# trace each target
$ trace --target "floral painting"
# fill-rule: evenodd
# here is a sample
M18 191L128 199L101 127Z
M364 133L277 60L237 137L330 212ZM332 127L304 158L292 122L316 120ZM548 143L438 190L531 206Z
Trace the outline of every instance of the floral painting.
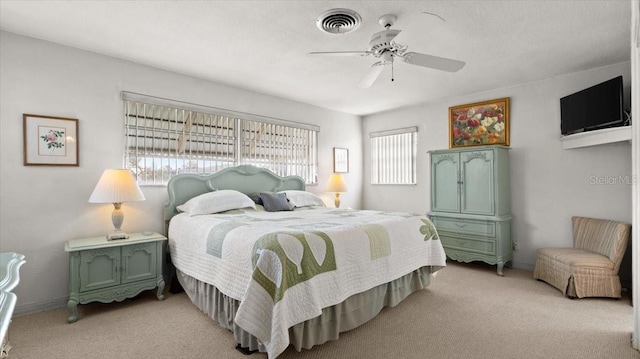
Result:
M457 106L449 108L450 135L450 148L471 146L488 145L500 145L509 146L509 97L499 99L464 105Z
M39 151L38 151L40 155L53 155L64 156L66 148L65 147L65 136L66 128L54 128L46 126L40 126L38 130L40 131Z
M77 133L78 119L55 117L27 114L23 115L24 125L24 165L47 165L70 166L78 166L78 142Z

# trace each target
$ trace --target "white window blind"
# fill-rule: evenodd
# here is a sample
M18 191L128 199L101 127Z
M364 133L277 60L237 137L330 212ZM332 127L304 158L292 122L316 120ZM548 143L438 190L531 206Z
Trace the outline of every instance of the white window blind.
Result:
M305 178L313 179L313 183L315 183L317 168L316 158L317 140L317 132L312 130L256 121L244 120L241 129L242 134L241 143L242 141L241 163L268 168L282 176L295 175Z
M371 184L416 184L417 127L410 127L399 129L372 133L370 134L371 166Z
M249 164L270 169L280 176L297 175L305 179L308 184L317 183L317 135L319 127L247 114L235 113L218 109L161 99L155 103L147 103L155 100L141 102L139 95L124 93L125 117L125 167L132 169L141 185L157 185L166 184L173 175L180 173L211 173L227 167L242 164Z

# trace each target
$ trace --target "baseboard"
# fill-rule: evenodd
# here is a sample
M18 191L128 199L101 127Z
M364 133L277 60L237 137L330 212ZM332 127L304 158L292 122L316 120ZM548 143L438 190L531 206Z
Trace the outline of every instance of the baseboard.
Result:
M517 262L513 261L512 260L511 267L513 268L526 270L531 271L533 271L534 267L534 264L530 263Z
M25 304L27 305L16 306L14 313L15 316L24 315L39 312L56 309L67 307L68 297L64 297L45 302L35 303Z

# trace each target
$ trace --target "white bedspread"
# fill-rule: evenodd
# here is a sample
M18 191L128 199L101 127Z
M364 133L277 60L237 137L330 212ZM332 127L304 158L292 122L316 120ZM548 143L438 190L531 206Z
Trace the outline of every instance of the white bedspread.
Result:
M221 214L190 217L184 214L177 215L171 221L169 229L169 244L173 264L184 273L215 286L227 296L242 301L234 321L266 346L269 358L276 358L289 344L288 327L320 315L321 309L341 302L350 296L398 278L423 266L434 266L434 271L444 266L446 257L434 226L427 217L402 213L369 211L337 210L333 208L313 208L288 212L236 211Z

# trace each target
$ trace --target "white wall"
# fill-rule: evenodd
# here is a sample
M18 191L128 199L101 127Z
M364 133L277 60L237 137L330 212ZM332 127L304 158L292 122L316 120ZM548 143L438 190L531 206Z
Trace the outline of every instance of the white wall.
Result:
M620 64L562 76L542 81L514 86L368 116L363 121L363 135L366 140L370 132L418 125L418 184L414 186L375 186L370 184L369 165L364 163L363 207L367 209L402 210L426 214L430 208L430 183L429 150L449 148L448 107L510 96L511 148L510 152L511 202L513 219L512 235L518 246L513 262L515 267L532 269L537 247L572 246L570 217L574 215L613 219L630 223L632 218L631 207L631 146L629 141L563 151L560 139L560 98L619 75L624 75L625 108L630 107L630 61ZM621 176L628 180L627 184L596 185L593 181L606 180L606 176L617 178ZM369 142L365 140L364 159L369 158Z
M319 135L319 185L307 189L319 194L332 206L334 195L323 192L332 169L332 147L348 147L350 156L350 173L345 176L349 191L341 196L344 207L360 208L362 176L362 122L359 117L198 79L2 31L0 35L0 132L0 252L13 251L25 254L27 263L21 268L21 281L15 292L18 298L17 314L66 305L69 293L68 255L63 248L65 240L105 234L112 230L110 215L113 205L88 203L88 198L104 169L121 167L123 159L123 108L120 91L128 91L193 103L322 126ZM23 113L78 118L80 167L23 166ZM123 230L130 232L146 230L163 231L162 208L167 199L165 187L142 187L147 201L123 204L125 219Z
M514 238L520 247L514 254L514 266L531 269L535 258L535 249L544 246L566 246L571 244L569 217L580 215L631 221L631 185L592 185L590 176L631 176L631 146L627 142L563 151L559 139L559 98L620 74L625 77L625 90L629 98L630 62L555 78L368 116L363 123L358 117L161 70L6 32L0 32L0 251L15 251L26 255L27 263L21 268L21 283L15 291L18 296L17 312L21 313L66 305L68 294L68 254L62 249L67 239L99 235L111 231L111 205L88 204L87 200L103 170L122 166L123 135L121 90L295 121L320 125L319 144L319 185L307 188L332 203L334 196L323 191L332 169L332 147L349 148L350 172L345 177L350 191L341 196L343 207L398 210L426 213L430 208L428 150L448 148L448 106L502 97L511 97L511 188ZM23 166L22 113L79 118L80 167ZM371 186L369 182L368 151L368 133L381 130L419 125L418 154L419 171L417 186ZM167 198L164 187L143 187L147 201L123 204L126 217L124 231L163 230L162 207Z

